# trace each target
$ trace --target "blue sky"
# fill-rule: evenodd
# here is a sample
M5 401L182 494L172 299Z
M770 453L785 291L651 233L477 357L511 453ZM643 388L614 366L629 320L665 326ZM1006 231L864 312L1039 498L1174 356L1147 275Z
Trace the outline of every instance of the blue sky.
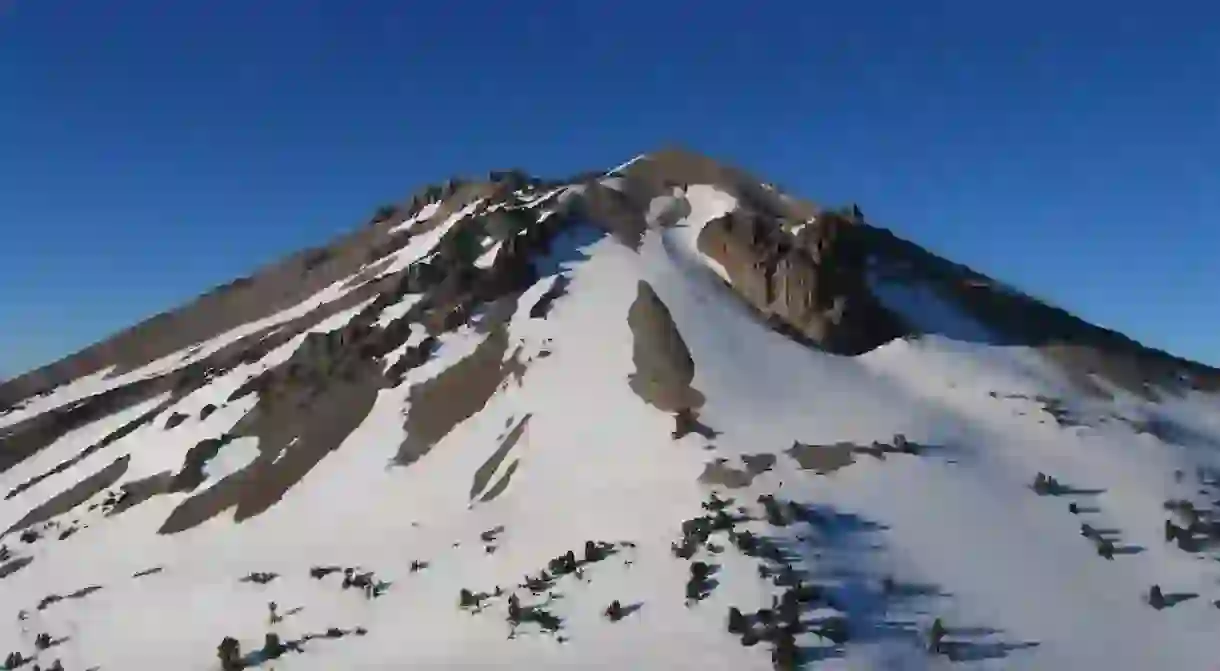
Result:
M377 205L444 177L516 165L550 176L616 163L675 140L742 166L822 203L859 202L871 219L935 250L1156 346L1220 365L1220 8L1213 2L818 2L428 2L309 0L0 0L0 378L46 362L298 248L319 243L360 222Z

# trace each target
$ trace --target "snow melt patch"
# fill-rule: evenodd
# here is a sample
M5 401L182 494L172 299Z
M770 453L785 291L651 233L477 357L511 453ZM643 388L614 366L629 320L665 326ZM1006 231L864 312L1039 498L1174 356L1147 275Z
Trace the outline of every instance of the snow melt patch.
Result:
M599 180L599 184L607 188L622 192L624 188L625 183L623 178L616 176L609 177L606 177Z
M218 453L204 465L203 470L207 479L215 482L241 470L253 462L259 455L258 438L252 437L245 437L237 439L220 449Z
M689 214L675 223L672 227L665 229L663 233L666 244L675 243L676 250L687 259L709 268L726 282L730 282L729 274L721 264L699 250L697 242L701 232L708 223L725 215L737 208L738 202L734 196L710 185L693 185L684 190L675 189L675 196L658 196L650 204L647 216L650 223L658 221L667 213L679 206L679 201L684 200L689 209Z
M442 223L427 231L418 234L411 238L404 247L394 252L391 256L393 263L378 275L378 279L402 271L434 250L447 233L462 220L474 214L484 202L484 198L479 198L451 215Z
M795 237L799 235L807 226L816 224L816 217L811 217L811 218L795 225L790 230L790 234Z
M647 157L647 154L641 154L622 164L621 164L607 172L607 174L612 175L618 173L620 173L638 161Z
M394 321L406 315L414 305L416 305L425 295L424 294L408 294L396 303L389 306L384 309L375 323L378 327L384 328Z
M490 268L494 263L497 254L502 243L501 241L497 241L488 248L475 262L475 266L482 268Z
M416 214L390 229L391 234L406 230L418 224L426 221L436 214L443 202L439 200L434 202L424 205Z

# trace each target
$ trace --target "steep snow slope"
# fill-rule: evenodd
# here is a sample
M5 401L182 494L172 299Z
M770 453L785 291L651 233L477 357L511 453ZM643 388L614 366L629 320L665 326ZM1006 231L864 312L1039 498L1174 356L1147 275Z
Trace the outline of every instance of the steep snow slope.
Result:
M512 236L485 240L472 264L488 275L503 269L547 221L566 221L529 252L529 279L470 307L464 324L442 324L431 311L450 315L439 288L400 287L330 314L256 359L229 367L187 394L167 392L65 434L0 474L6 493L37 479L0 505L9 555L0 564L0 650L34 655L36 633L52 635L37 663L60 659L66 669L217 669L216 647L226 635L239 639L248 666L292 670L410 668L764 669L768 668L1209 669L1217 658L1220 590L1206 511L1193 535L1198 543L1165 543L1166 499L1190 499L1202 511L1214 500L1220 416L1215 397L1197 391L1153 400L1114 388L1110 398L1086 393L1035 348L932 335L895 340L855 358L823 353L769 329L695 243L703 225L742 205L725 184L689 183L677 192L653 193L638 247L621 243L577 207L583 188L549 189L516 205L535 212L533 224ZM321 407L266 385L243 395L253 382L291 365L352 379L343 396L361 396L361 371L335 362L359 341L362 323L380 334L406 328L376 363L377 372L402 366L401 376L374 388L368 413L270 506L239 521L227 510L173 534L163 525L187 505L298 457L296 438L246 429L300 401L304 425ZM789 590L794 580L819 591L799 605L799 626L749 626L766 640L754 643L727 631L730 606L750 616ZM446 256L445 236L478 215L482 200L389 252L395 275ZM975 324L910 284L882 295L886 306L912 320ZM9 427L116 383L91 378L73 383L5 417ZM271 631L301 647L271 661L257 652ZM556 617L509 623L509 595ZM343 588L343 567L372 572L377 589ZM927 653L927 631L936 617L948 628L943 655ZM1042 497L1029 486L1039 471L1054 476L1063 490ZM1110 561L1080 531L1083 522L1114 543ZM578 576L547 565L570 549L580 563ZM180 478L201 466L195 488L162 487L158 478ZM156 416L109 442L102 438L155 409ZM729 527L700 533L690 521L704 515ZM706 583L689 582L697 561L714 567ZM1156 583L1169 602L1155 610L1144 599ZM602 615L614 599L624 607L619 622ZM460 590L489 595L461 608ZM192 457L202 443L217 448L209 459ZM324 384L310 393L341 406ZM714 492L732 517L716 519ZM784 658L785 640L796 643L797 657ZM833 635L836 622L846 623L847 641ZM552 579L525 584L545 568Z

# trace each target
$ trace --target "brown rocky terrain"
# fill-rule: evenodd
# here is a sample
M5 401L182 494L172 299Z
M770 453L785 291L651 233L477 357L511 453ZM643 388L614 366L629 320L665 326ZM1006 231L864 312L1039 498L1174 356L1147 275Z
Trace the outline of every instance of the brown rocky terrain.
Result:
M10 497L145 425L171 405L237 365L253 363L337 312L365 305L345 327L327 334L308 334L289 360L251 379L230 401L257 392L258 403L232 434L258 436L264 456L216 487L181 504L165 530L184 530L235 504L240 518L266 508L339 444L367 413L377 390L399 384L405 371L427 362L439 336L469 323L490 336L466 360L413 388L398 463L409 464L423 455L458 423L478 411L506 378L520 377L527 363L516 359L501 326L536 275L530 259L548 252L552 238L578 221L588 221L635 250L648 227L644 215L653 199L678 186L709 183L738 199L738 209L707 223L698 236L698 249L723 267L736 294L773 327L806 344L837 354L856 355L919 330L883 305L871 289L868 274L874 268L907 282L920 281L982 323L999 343L1032 345L1070 372L1082 387L1099 393L1095 378L1147 395L1187 387L1220 389L1220 372L1141 345L1011 289L865 222L858 210L846 215L782 194L744 172L672 147L625 167L615 185L604 184L595 172L561 196L566 181L546 182L517 171L496 172L489 181L452 180L423 189L402 204L381 210L372 222L324 247L308 250L210 292L181 309L161 314L62 360L0 384L0 405L12 409L76 378L110 367L113 378L197 345L245 323L275 314L338 282L349 291L301 315L236 339L208 355L72 402L0 429L0 473L77 428L168 392L169 399L48 472L10 492ZM694 363L662 300L642 281L627 319L634 335L636 371L629 382L639 396L665 412L685 413L678 426L691 425L704 398L693 386ZM477 202L476 213L444 233L433 256L388 275L394 251L442 227L447 218ZM197 485L199 464L187 464L175 476L151 477L138 498ZM476 233L501 247L490 266L477 268L465 246ZM380 311L409 294L423 296L404 316L380 327L373 323ZM408 340L414 327L429 334L386 368L382 359ZM539 318L564 290L566 278L560 277L533 310ZM522 186L544 196L533 209L513 205ZM404 231L397 228L432 202L437 204L431 218ZM668 225L690 212L679 205Z
M892 611L934 612L951 591L882 576L873 560L893 521L909 522L914 508L929 506L937 523L919 533L888 537L939 580L963 575L962 591L982 602L995 595L961 558L977 551L1010 580L1024 580L1024 552L1033 567L1071 564L1073 579L1110 598L1081 562L1125 561L1133 576L1159 572L1139 526L1083 522L1084 554L1038 554L1063 517L1127 512L1178 484L1197 501L1164 531L1172 549L1203 558L1220 546L1220 527L1207 502L1218 480L1201 466L1195 485L1180 468L1165 487L1152 474L1175 451L1220 446L1206 426L1152 403L1105 405L1115 387L1154 401L1199 402L1189 390L1220 390L1220 371L1144 346L932 253L868 221L858 207L822 208L765 184L747 172L679 148L653 152L612 173L591 172L558 181L506 169L480 179L450 179L378 210L366 224L330 244L292 255L66 358L0 385L0 474L7 518L0 538L0 600L57 606L122 599L170 621L177 610L159 599L177 588L226 616L198 626L235 628L233 589L270 602L266 642L240 664L263 667L269 660L308 654L322 640L390 639L391 647L414 650L439 642L467 654L481 646L446 636L459 629L435 604L470 618L505 617L508 642L533 635L554 644L559 665L590 597L600 600L591 619L631 638L714 607L726 614L732 649L718 649L691 668L746 668L748 649L765 646L776 667L847 657L859 632L866 649L918 634ZM1062 372L1081 393L1011 388L1003 373L958 390L958 378L968 376L934 357L966 356L937 342L1021 348ZM1001 637L1000 627L958 627L936 653L956 662L995 661L1039 645ZM894 298L893 287L918 288L972 327L934 323ZM1067 470L1100 454L1139 454L1097 472L1028 474L1026 458ZM382 631L340 618L381 613L383 597L404 608L431 609L381 620ZM52 590L44 584L68 566L60 547L81 559L89 578ZM12 638L24 655L75 645L73 637L41 638L31 651L22 623ZM1052 570L1022 584L1050 602L1066 592ZM796 499L823 496L889 515L887 522ZM400 581L471 580L442 594L428 585L394 602ZM963 524L976 548L945 543ZM1109 482L1138 491L1128 499L1107 498ZM1172 591L1155 602L1165 609L1193 598ZM637 533L642 540L598 541L604 531ZM237 638L214 637L235 665ZM750 593L759 608L742 612L731 600ZM996 521L1014 509L1030 515L1014 525ZM1077 497L1053 510L1033 507L1056 497ZM312 601L329 589L348 601Z

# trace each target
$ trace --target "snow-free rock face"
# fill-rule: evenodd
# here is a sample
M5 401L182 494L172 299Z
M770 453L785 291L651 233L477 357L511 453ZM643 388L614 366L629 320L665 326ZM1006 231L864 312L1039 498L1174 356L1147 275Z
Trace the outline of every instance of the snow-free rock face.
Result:
M516 168L427 186L327 247L304 251L56 363L0 385L0 605L0 657L68 669L352 669L411 668L700 669L833 668L1207 669L1218 657L1220 525L1220 372L1134 343L945 259L868 222L858 208L822 209L743 172L678 148L568 180L540 179Z

